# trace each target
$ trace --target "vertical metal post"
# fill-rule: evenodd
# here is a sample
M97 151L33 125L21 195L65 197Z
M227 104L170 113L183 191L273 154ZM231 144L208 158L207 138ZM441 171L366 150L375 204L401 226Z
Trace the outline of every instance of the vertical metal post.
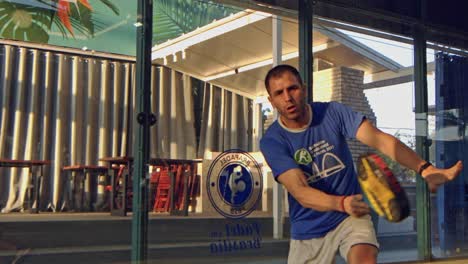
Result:
M428 126L428 120L427 116L428 112L427 70L426 46L425 29L425 25L426 11L425 0L417 1L420 12L419 16L420 20L417 24L413 25L414 53L414 71L415 93L416 134L416 152L425 160L429 160L429 153ZM431 260L431 229L430 194L426 183L419 175L416 180L416 196L417 218L417 237L418 257L422 260Z
M137 27L137 37L136 76L136 117L138 124L134 132L136 141L134 147L133 154L134 158L133 167L133 204L132 208L133 212L132 225L132 251L131 258L133 264L145 263L147 256L148 202L148 180L146 176L148 172L147 166L149 155L149 136L150 126L154 121L154 117L151 113L151 63L152 27L153 18L152 17L153 7L152 0L138 0Z
M427 73L426 44L424 29L422 25L414 25L414 71L415 93L416 131L416 152L425 160L429 159L429 141L427 137L428 133L428 121L427 117L428 109ZM416 181L417 235L418 255L421 260L430 260L431 256L431 230L430 195L427 184L419 175Z
M272 26L273 30L272 35L272 39L273 55L272 53L273 59L273 66L276 66L282 63L282 23L278 16L274 15L272 18Z
M273 232L273 237L276 239L283 239L283 189L282 185L275 181L273 183ZM273 53L273 66L276 66L282 63L282 23L280 19L275 15L272 20L273 26L273 35L272 39ZM273 179L271 175L268 175L269 179ZM275 108L275 114L277 114L277 110Z
M313 97L313 55L312 51L313 23L313 9L312 0L298 0L299 18L299 71L302 77L307 90L308 101L312 103Z

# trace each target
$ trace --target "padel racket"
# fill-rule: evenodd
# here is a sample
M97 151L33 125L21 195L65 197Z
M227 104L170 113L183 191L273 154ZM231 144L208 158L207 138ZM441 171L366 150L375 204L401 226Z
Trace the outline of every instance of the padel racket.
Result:
M376 154L371 153L360 156L357 163L358 171L358 179L365 196L376 213L391 222L399 222L409 216L409 202L406 193L398 181L393 173L382 158Z

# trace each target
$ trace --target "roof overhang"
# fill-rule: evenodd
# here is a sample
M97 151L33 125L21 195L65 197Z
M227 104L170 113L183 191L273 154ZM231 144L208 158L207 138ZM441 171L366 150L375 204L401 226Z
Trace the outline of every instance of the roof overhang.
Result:
M152 56L153 62L183 72L196 78L225 88L234 90L252 97L260 96L265 94L263 79L268 70L272 67L273 61L272 37L273 31L271 14L259 11L247 10L215 22L184 35L156 46L152 50ZM354 40L337 30L316 24L314 28L313 45L314 59L320 59L334 66L343 66L361 70L368 74L385 71L397 71L403 67L392 60ZM296 20L286 20L282 24L282 61L295 66L298 66L298 25Z
M436 0L417 1L397 0L390 1L384 0L376 0L370 1L358 0L354 1L332 0L315 0L313 10L315 18L324 18L373 29L412 38L413 36L413 25L419 25L425 28L426 32L425 35L428 41L462 49L468 50L468 19L460 19L466 17L466 4L462 1L448 1L443 2ZM215 2L263 11L282 16L293 18L297 18L298 8L298 1L280 0L214 0Z

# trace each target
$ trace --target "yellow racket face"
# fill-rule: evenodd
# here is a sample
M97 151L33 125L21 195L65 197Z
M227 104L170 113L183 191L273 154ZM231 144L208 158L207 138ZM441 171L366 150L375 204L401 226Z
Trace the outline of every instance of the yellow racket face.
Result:
M388 168L383 159L375 154L367 154L361 156L358 161L358 179L364 194L375 212L380 216L381 216L392 222L398 222L409 216L409 203L406 194L399 184L393 174Z

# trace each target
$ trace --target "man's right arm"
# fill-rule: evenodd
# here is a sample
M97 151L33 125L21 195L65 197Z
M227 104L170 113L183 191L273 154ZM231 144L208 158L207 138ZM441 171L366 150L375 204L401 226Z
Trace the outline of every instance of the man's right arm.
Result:
M343 196L331 195L309 186L301 170L297 168L286 171L278 176L277 180L284 185L288 192L304 207L313 209L319 211L343 211L341 203L342 203ZM359 217L370 212L369 206L363 201L363 198L361 194L348 196L344 200L344 212L356 217Z

